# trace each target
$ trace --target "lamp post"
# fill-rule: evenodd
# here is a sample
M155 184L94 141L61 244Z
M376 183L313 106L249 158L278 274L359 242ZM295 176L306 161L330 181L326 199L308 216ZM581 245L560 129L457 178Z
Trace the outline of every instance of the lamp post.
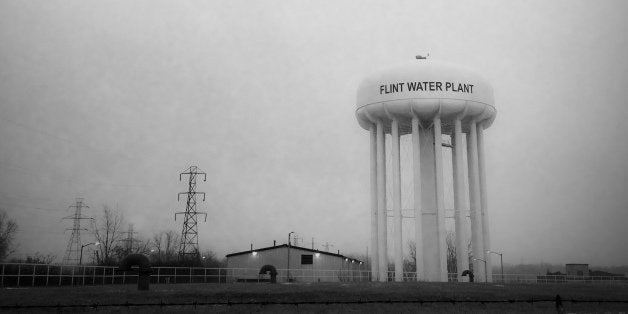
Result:
M496 254L500 256L501 276L501 278L502 282L506 282L504 281L503 264L503 252L498 252L487 250L486 252L490 254L491 253Z
M487 276L487 265L486 260L479 258L473 258L473 260L480 261L484 262L485 274L485 283L488 283Z
M290 255L291 239L291 235L294 234L294 231L293 231L289 233L288 250L287 271L287 281L290 282Z
M97 246L101 244L99 242L95 242L93 243L88 243L81 246L80 257L79 261L79 265L83 264L82 263L82 259L83 251L84 247L91 245L95 245Z

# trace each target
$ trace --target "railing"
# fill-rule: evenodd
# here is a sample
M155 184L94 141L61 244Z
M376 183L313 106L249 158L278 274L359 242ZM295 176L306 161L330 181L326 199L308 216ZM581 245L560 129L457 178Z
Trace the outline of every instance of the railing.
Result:
M137 273L120 271L114 266L47 265L39 264L5 263L0 265L0 287L22 286L53 286L123 284L137 283ZM259 269L243 268L212 268L178 267L152 267L151 283L169 284L186 283L223 283L243 281L248 282L254 281L259 282L270 281L270 274L259 274ZM370 277L370 271L342 269L338 270L317 270L289 269L277 269L277 282L285 282L289 281L300 282L347 282L368 281Z
M0 287L49 286L125 284L137 283L137 273L120 271L114 266L92 266L7 263L0 265ZM151 283L156 284L199 283L265 282L271 280L270 274L259 274L259 269L245 268L205 268L183 267L154 267L151 276ZM278 269L276 278L277 282L358 282L369 281L371 277L370 271L345 269L334 270L290 269ZM626 276L577 276L555 275L511 274L493 274L492 283L521 283L538 284L549 283L628 284ZM416 282L416 272L404 272L403 281L408 282ZM448 280L453 283L458 281L457 274L448 274ZM388 271L388 281L394 281L394 271ZM484 279L476 277L478 282Z

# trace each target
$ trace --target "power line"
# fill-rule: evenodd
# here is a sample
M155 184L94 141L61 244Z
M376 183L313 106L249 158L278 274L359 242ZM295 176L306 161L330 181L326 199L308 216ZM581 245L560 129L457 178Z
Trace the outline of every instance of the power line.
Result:
M26 168L4 161L0 160L0 167L1 167L28 174L35 176L39 178L44 177L52 181L61 182L65 182L77 184L89 184L95 186L107 186L117 188L151 188L156 186L154 185L143 185L133 184L111 183L106 183L101 181L81 180L80 181L72 178L59 175L47 175L40 172L33 172Z
M71 140L57 135L22 123L18 122L13 119L10 119L0 116L0 119L26 130L43 135L56 140L68 143L73 145L83 147L95 151L102 153L105 152L111 154L107 149L93 146L80 142ZM121 156L132 161L134 159L129 156L116 154L116 158Z

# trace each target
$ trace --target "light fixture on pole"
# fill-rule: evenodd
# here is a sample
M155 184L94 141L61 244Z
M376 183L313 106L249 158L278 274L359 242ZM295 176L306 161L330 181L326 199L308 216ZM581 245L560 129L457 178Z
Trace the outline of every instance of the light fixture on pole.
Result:
M291 235L295 233L296 232L292 231L289 234L288 249L288 253L287 268L287 282L290 282L290 255L291 239Z
M501 276L501 278L502 282L506 282L504 280L503 263L503 252L498 252L487 250L486 252L490 254L491 253L496 254L500 256Z
M92 243L88 243L81 246L80 256L79 261L79 265L83 264L82 263L82 259L83 251L84 247L91 245L93 245L97 246L101 244L98 242L94 242Z
M473 260L480 261L484 262L485 274L485 283L488 283L487 276L487 264L486 260L479 258L473 258Z

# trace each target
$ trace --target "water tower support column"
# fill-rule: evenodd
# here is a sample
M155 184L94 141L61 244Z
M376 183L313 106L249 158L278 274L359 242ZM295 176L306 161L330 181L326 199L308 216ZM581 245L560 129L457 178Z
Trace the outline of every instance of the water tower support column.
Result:
M455 231L456 237L455 242L457 267L457 277L459 282L468 281L467 277L462 276L462 271L469 269L467 238L466 233L466 218L465 211L466 207L464 193L466 191L464 181L464 171L462 129L460 118L454 121L454 131L451 138L453 147L452 152L453 177L454 181L453 187L454 197L455 221Z
M384 126L382 121L377 121L377 168L378 204L378 240L379 270L378 279L383 282L387 281L388 262L387 245L387 219L386 196L386 171L385 148L385 141Z
M434 143L435 173L436 195L436 206L438 238L438 248L437 252L440 263L439 266L439 276L438 281L444 282L448 281L447 275L446 258L446 243L445 239L446 235L445 224L444 188L443 175L442 143L441 120L439 116L434 119Z
M483 248L481 206L480 185L478 165L477 134L476 121L471 121L469 128L469 132L467 136L467 156L468 162L469 190L471 225L473 255L475 259L484 259L485 253ZM485 281L485 266L482 261L474 260L473 265L473 271L476 279L479 283Z
M479 174L480 192L481 204L482 220L483 250L486 262L487 276L489 282L492 282L492 269L491 254L487 253L490 248L490 242L488 217L487 194L485 164L484 145L483 132L484 128L483 124L478 124L477 129L478 162Z
M403 281L403 259L402 236L401 198L400 166L400 150L399 127L398 121L394 118L391 126L392 148L392 163L393 197L393 202L394 226L393 230L394 242L394 253L395 275L395 281Z
M372 124L370 128L370 169L371 191L371 254L370 258L371 276L371 281L377 281L378 275L379 256L378 253L378 199L377 192L378 194L377 169L377 140L376 125Z
M412 120L413 169L414 199L415 223L415 248L416 270L417 281L425 280L426 276L424 270L424 266L423 241L422 215L423 215L421 204L422 204L421 178L420 135L420 128L419 119L415 116Z

